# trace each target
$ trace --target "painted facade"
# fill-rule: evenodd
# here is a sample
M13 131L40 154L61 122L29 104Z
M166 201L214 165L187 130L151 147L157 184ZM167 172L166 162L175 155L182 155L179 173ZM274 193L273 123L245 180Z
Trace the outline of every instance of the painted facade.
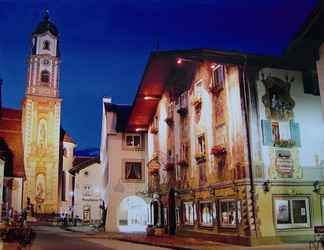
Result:
M146 120L147 140L148 195L150 200L149 223L156 228L164 228L165 232L173 234L178 232L213 237L218 240L234 242L247 245L271 242L293 241L297 234L302 239L313 238L313 226L322 224L322 216L323 202L320 187L323 183L323 157L324 125L321 116L321 104L319 95L305 92L306 83L303 69L286 61L206 50L192 51L167 52L156 53L151 57L135 100L128 123L130 129L144 130ZM157 89L150 86L151 81L157 83L159 79L164 79L160 94L153 93ZM146 110L137 109L136 105L152 101L153 95L157 103L148 105ZM148 119L142 119L145 111Z

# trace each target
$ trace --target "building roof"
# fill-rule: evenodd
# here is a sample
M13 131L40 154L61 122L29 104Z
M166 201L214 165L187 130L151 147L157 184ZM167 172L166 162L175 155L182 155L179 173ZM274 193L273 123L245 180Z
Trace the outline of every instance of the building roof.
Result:
M105 108L106 112L112 112L116 113L117 118L116 125L116 131L119 132L124 132L127 126L128 119L131 111L132 107L131 105L122 105L109 103L105 103Z
M163 93L167 85L176 84L189 84L192 79L194 70L200 62L206 62L237 65L241 66L246 65L259 68L270 67L286 69L304 70L306 66L298 61L291 60L287 57L274 57L250 54L232 51L222 51L202 48L200 49L180 50L155 52L151 53L139 86L133 103L126 130L131 131L136 131L136 129L147 129L153 117L158 104ZM184 63L178 66L177 61L178 57L184 59Z
M61 127L60 132L60 140L64 142L72 143L76 145L76 143L68 133Z
M6 160L5 173L6 176L23 177L25 176L24 165L24 158L23 151L21 119L22 114L21 110L14 109L8 108L1 108L0 136L1 148L6 156Z
M68 171L72 174L73 174L77 173L83 169L89 167L95 163L100 163L100 161L98 157L80 156L78 156L74 158L73 163L73 167Z
M37 26L34 32L33 31L33 35L42 34L48 32L49 32L53 35L57 37L59 34L57 27L53 24L55 23L50 22L49 14L48 11L45 11L43 19Z

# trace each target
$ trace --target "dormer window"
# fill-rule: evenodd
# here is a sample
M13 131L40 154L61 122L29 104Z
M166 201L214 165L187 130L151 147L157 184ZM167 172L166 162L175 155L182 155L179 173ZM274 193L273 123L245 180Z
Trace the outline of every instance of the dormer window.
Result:
M43 70L41 73L41 82L47 84L45 83L49 83L49 79L50 75L48 71L47 70Z
M44 41L43 45L43 49L46 50L50 50L50 42L46 40L47 41Z

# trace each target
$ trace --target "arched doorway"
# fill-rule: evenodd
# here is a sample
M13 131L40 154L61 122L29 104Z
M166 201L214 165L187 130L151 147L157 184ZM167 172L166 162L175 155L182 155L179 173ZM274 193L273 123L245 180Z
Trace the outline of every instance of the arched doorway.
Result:
M130 196L125 198L124 198L120 204L118 212L118 228L120 232L145 232L146 230L148 214L148 208L146 203L141 197L135 196Z
M169 192L168 201L168 228L169 234L174 235L176 232L176 211L175 196L175 192L173 188L171 188Z

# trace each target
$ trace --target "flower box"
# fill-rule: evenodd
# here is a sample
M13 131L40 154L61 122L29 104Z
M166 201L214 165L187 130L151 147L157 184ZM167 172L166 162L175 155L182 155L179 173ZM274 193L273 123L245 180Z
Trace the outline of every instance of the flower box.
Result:
M211 153L215 156L221 156L226 154L226 148L222 145L218 145L214 146L211 150Z
M175 166L176 165L172 162L167 162L165 166L165 170L168 171L173 171Z
M166 123L170 126L174 125L173 124L173 118L171 117L167 117L165 120Z
M156 168L153 167L149 168L149 172L152 176L153 175L159 174L159 168Z
M217 95L225 88L221 85L218 85L214 83L211 83L209 86L209 91L215 95Z
M295 142L294 140L290 139L286 140L283 139L279 140L275 140L274 145L274 146L278 147L289 148L294 147L296 143Z
M184 160L180 160L178 163L179 166L184 167L188 167L189 163L188 165L188 161Z
M203 153L198 152L198 153L195 154L195 159L197 163L201 163L206 161L206 155Z
M156 127L151 127L150 132L153 134L157 134L158 132L158 128Z
M192 100L192 104L196 110L200 110L201 109L202 101L201 97L195 96L194 96Z

